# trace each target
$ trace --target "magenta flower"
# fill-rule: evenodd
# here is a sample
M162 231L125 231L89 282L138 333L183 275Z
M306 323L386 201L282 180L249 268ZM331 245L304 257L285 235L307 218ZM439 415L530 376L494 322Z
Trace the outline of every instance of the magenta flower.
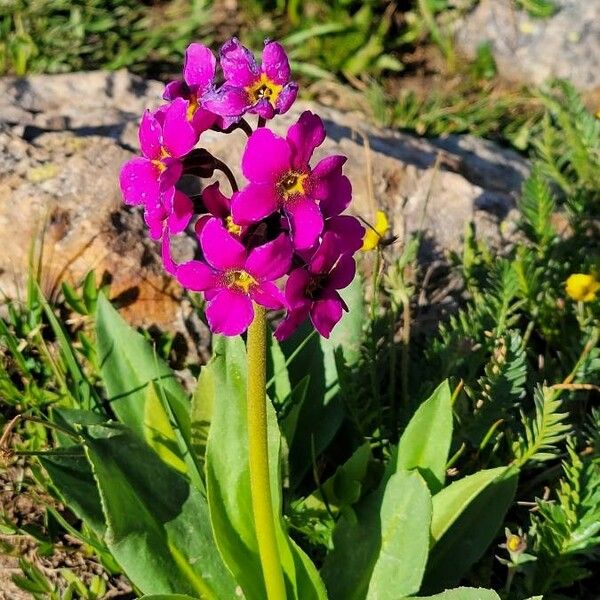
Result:
M287 56L283 48L279 43L266 40L262 55L262 65L258 66L251 52L241 44L237 38L232 38L221 47L220 54L220 62L225 79L224 85L218 90L206 95L203 105L209 110L224 117L224 127L238 120L247 112L254 113L266 119L271 119L276 114L286 113L297 96L298 85L290 80L290 68Z
M171 101L177 98L182 98L188 101L186 117L193 125L198 135L211 127L217 118L215 114L202 107L203 98L206 93L212 90L216 67L216 60L211 50L202 44L192 43L186 48L183 71L183 80L170 82L166 85L163 98Z
M285 307L285 298L274 282L289 271L292 255L292 249L288 238L282 234L273 241L248 251L242 243L228 232L219 219L213 218L204 225L200 239L205 262L194 260L181 264L176 270L176 276L181 285L191 290L204 292L207 301L206 316L212 332L228 335L238 335L247 329L254 316L253 301L269 309L279 309Z
M341 318L344 310L349 310L337 290L347 287L355 276L355 260L349 255L339 253L335 234L326 233L320 246L308 263L306 267L298 268L291 272L286 284L285 293L289 311L284 320L280 323L275 332L275 337L279 340L285 339L309 316L314 326L323 337L328 338L332 329Z
M172 187L161 194L158 202L154 205L146 205L145 210L144 217L150 231L151 238L155 240L159 240L165 229L166 234L178 234L185 230L189 223L193 215L193 201L184 193Z
M220 220L229 233L237 237L241 236L242 227L233 223L231 215L231 199L225 196L220 190L219 182L215 182L205 188L202 192L202 202L208 213L200 216L195 226L196 233L199 239L205 225L212 219L216 217Z
M181 158L193 148L199 138L186 117L188 102L181 98L177 98L168 107L153 114L149 111L145 112L140 123L139 134L140 145L143 156L134 158L125 163L120 172L120 186L125 203L133 205L141 204L151 208L159 205L161 193L175 185L182 172Z
M299 250L313 247L323 229L324 221L318 202L327 208L328 216L338 214L348 206L351 198L351 186L348 178L340 172L346 159L342 156L330 156L322 160L313 169L308 165L313 153L325 138L325 131L321 118L306 110L300 117L297 123L290 127L285 139L278 136L268 129L260 128L249 137L242 161L243 174L251 182L232 198L232 216L236 224L244 225L257 222L281 209L289 221L291 237L294 247Z

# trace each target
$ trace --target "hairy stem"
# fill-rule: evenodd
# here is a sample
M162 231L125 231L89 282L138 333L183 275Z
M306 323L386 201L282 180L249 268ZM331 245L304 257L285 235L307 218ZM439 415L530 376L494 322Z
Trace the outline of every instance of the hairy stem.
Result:
M247 362L248 368L247 393L248 445L253 512L263 574L268 600L286 600L285 586L277 542L269 474L267 418L266 406L266 316L264 307L254 305L254 319L248 330L247 347Z

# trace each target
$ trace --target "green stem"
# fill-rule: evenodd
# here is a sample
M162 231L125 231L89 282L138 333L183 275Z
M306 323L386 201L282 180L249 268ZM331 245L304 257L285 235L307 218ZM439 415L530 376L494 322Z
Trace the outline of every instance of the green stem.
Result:
M267 418L266 407L266 316L264 308L254 305L254 319L248 330L247 345L247 363L248 367L247 392L248 448L253 512L260 557L268 600L286 600L285 586L277 542L269 474Z

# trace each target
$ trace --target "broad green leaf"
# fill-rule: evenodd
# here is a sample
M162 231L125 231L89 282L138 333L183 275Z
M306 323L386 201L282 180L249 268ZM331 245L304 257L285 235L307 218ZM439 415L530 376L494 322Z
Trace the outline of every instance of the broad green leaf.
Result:
M495 591L481 588L472 588L460 587L453 589L447 590L439 594L433 596L419 597L419 600L500 600L500 598Z
M455 492L443 494L462 479L433 497L433 510L432 535L435 541L431 551L422 590L427 593L437 592L456 585L467 571L484 553L495 537L514 498L518 481L518 470L504 468L502 472L485 486L485 478L490 474L483 471L469 477L474 479L484 473L479 482L482 487L476 492L472 482L463 485L464 496ZM450 517L451 506L458 513ZM440 513L445 513L444 517L440 520ZM436 519L436 508L439 514ZM444 533L440 536L442 529Z
M198 598L194 598L190 596L179 594L160 594L156 595L145 595L140 598L140 600L198 600Z
M105 540L113 555L134 585L144 593L182 593L212 600L235 598L235 582L221 560L215 544L210 524L206 500L185 478L165 464L142 440L128 428L119 424L89 426L82 431L87 454L99 489L107 525Z
M106 527L97 486L89 463L80 444L65 434L57 432L56 439L61 447L37 457L47 472L54 486L63 500L76 515L85 522L99 537L103 537ZM100 415L89 411L70 409L53 409L52 414L52 419L58 426L71 431L75 434L81 430L81 425L101 424L105 419Z
M294 489L312 465L312 447L318 456L329 444L342 423L344 412L339 396L339 384L335 356L335 352L338 347L347 366L352 367L359 359L364 317L362 284L358 275L349 287L340 292L350 310L334 328L330 338L326 339L314 334L290 364L288 369L291 386L295 388L305 376L310 377L304 402L297 408L297 419L293 432L293 438L287 438L290 466L290 486ZM292 337L281 344L281 348L288 359L315 329L307 321Z
M241 338L216 338L212 362L215 396L206 457L206 479L210 514L217 544L225 562L241 587L247 600L263 600L266 596L260 563L251 500L246 413L246 352ZM326 599L324 588L316 569L309 559L288 537L281 514L281 485L279 468L280 436L275 414L271 404L267 400L270 472L279 550L285 577L288 598L301 600Z
M367 469L372 456L370 444L365 441L344 464L340 465L334 474L321 485L320 489L304 500L303 504L308 508L314 508L322 510L326 510L325 500L330 510L337 512L341 508L352 505L359 500L361 494L363 481L367 473Z
M487 486L507 472L507 467L498 467L491 469L483 470L463 478L452 483L437 494L433 496L433 510L431 528L431 537L434 544L443 536L470 504Z
M420 581L426 563L431 515L431 498L426 485L418 473L399 472L395 474L386 473L377 489L355 506L355 511L347 510L342 512L333 534L333 549L326 557L322 572L330 600L364 600L369 592L369 598L377 598L383 583L381 578L397 556L407 550L403 544L409 539L400 531L396 517L403 520L415 518L414 523L405 523L407 531L416 536L415 549L415 562L405 554L407 571L401 570L408 578L408 591L396 592L396 597L419 590L414 588L414 576ZM381 558L379 573L371 591L370 584L377 562ZM407 503L401 499L405 494ZM384 514L383 509L384 501L386 506ZM385 549L382 553L385 536Z
M144 408L147 385L153 381L158 382L161 388L168 396L179 427L185 439L189 439L190 429L188 410L189 410L189 398L168 366L157 356L152 348L144 338L124 321L102 293L98 299L96 315L96 327L98 351L102 378L108 394L111 407L121 422L132 428L139 435L143 438Z
M280 346L275 337L268 331L267 377L267 390L275 402L280 405L289 397L292 391L286 363L286 358L282 351Z
M384 495L380 513L381 527L381 545L368 588L367 600L395 600L402 595L409 595L418 592L427 561L429 546L429 532L432 510L431 497L426 483L416 470L411 472L399 470L388 481Z
M203 488L200 471L194 460L194 454L191 450L190 400L172 371L155 353L153 349L142 336L125 322L104 295L100 294L97 301L96 320L96 330L99 362L101 366L101 375L109 397L110 406L120 421L129 427L143 439L145 438L145 405L148 385L154 381L157 392L163 401L163 406L178 433L177 438L180 445L180 456L184 456L190 478L199 489Z
M398 453L398 467L407 470L416 468L427 482L432 494L436 494L443 486L445 478L445 469L452 437L452 416L451 393L448 382L444 381L425 402L420 405L408 424L399 442Z
M214 362L210 362L201 368L196 387L192 396L191 415L191 445L194 456L197 463L200 467L203 473L204 469L207 442L213 411L213 402L215 397L214 380L213 370L214 366Z
M146 388L146 395L144 407L144 433L146 441L155 451L164 462L179 472L185 474L187 470L187 466L181 453L176 433L171 423L168 415L164 407L155 383L151 382Z
M105 522L98 490L88 461L82 449L76 446L64 449L60 448L44 455L38 456L38 460L47 472L54 486L65 503L82 520L100 537L104 536L105 528Z

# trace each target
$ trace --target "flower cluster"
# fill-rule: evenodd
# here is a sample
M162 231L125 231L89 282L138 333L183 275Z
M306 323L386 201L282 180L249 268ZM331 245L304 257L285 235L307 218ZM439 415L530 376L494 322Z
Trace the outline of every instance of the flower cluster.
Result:
M362 247L365 231L356 218L343 213L351 202L351 183L342 171L346 158L337 154L313 162L313 154L327 136L321 118L309 111L302 113L283 138L265 126L268 120L288 110L297 96L297 85L291 80L289 63L283 48L276 42L266 41L260 67L251 53L234 38L223 45L220 51L220 73L213 53L202 44L191 44L186 51L182 80L168 83L163 98L168 102L154 112L146 111L140 122L139 137L142 156L128 161L121 170L120 183L125 203L142 206L152 239L161 239L164 267L187 289L203 293L207 302L206 317L213 332L234 336L245 331L254 318L254 303L273 310L286 310L275 334L280 340L290 335L307 316L321 335L327 337L347 308L338 291L351 283L355 273L354 253ZM240 127L248 136L240 168L248 183L240 189L229 167L204 149L195 148L204 132L211 128L226 134ZM176 187L182 174L211 178L217 169L226 173L233 191L228 197L216 181L205 186L199 199L192 199ZM171 257L170 237L183 232L192 224L199 243L196 259L177 265ZM244 117L252 113L259 116L254 132Z

